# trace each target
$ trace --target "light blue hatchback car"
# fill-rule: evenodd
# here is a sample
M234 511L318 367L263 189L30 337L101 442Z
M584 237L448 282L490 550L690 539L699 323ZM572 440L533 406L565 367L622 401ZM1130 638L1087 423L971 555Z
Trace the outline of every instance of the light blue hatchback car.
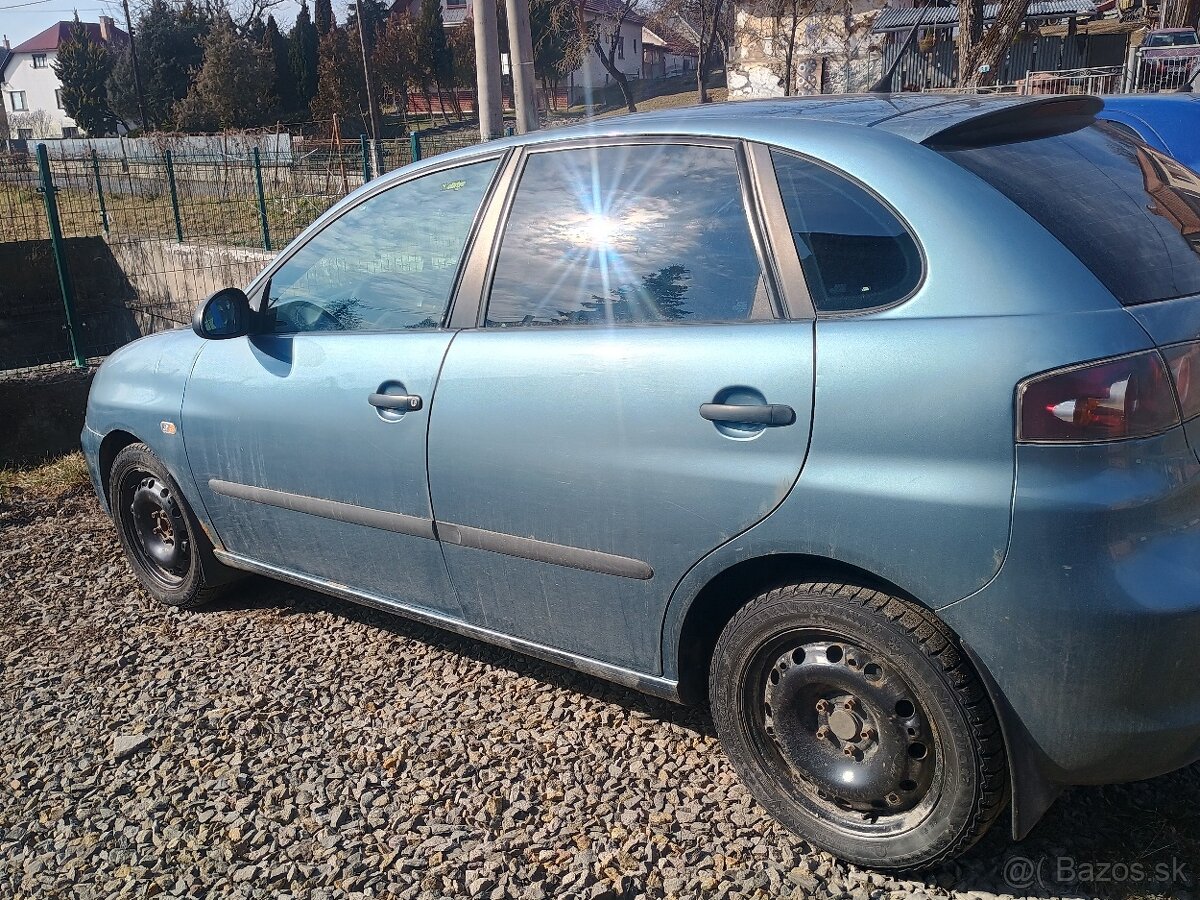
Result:
M1200 175L1097 118L1099 99L902 95L745 102L624 118L496 142L413 165L366 185L320 217L247 288L218 291L198 311L192 328L148 337L112 355L94 378L83 441L97 490L148 593L169 605L196 606L242 571L279 578L551 660L666 698L708 703L733 764L765 808L805 839L857 863L887 869L924 867L966 851L1010 804L1014 834L1024 836L1064 786L1154 777L1200 758Z

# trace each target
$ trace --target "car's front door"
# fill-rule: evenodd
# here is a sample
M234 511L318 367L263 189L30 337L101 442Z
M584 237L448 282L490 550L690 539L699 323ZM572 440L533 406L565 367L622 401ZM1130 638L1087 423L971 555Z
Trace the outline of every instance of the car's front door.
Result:
M225 549L241 558L399 602L458 617L460 611L436 539L427 485L426 440L433 387L454 333L443 326L468 236L499 163L491 159L425 173L376 193L332 219L269 273L260 335L207 343L197 360L183 400L182 423L187 454L208 512Z
M786 319L748 207L749 185L736 144L696 140L537 148L527 151L487 287L485 316L456 337L443 366L430 433L430 487L446 562L467 615L498 631L644 673L657 671L663 613L672 589L697 559L767 516L797 480L808 445L813 385L813 325L810 318Z

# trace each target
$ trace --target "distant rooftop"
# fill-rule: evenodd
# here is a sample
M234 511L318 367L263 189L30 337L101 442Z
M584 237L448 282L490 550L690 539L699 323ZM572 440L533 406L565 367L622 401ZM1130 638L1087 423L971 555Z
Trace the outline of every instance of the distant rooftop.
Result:
M60 21L12 49L12 54L56 51L62 43L68 39L73 21ZM122 30L116 27L112 20L106 18L103 23L82 22L90 40L100 44L123 45L128 42L128 35Z
M947 6L904 8L884 8L875 20L871 30L876 33L908 29L919 21L922 27L951 27L957 25L959 14L958 5ZM1095 4L1089 0L1032 0L1025 15L1025 20L1038 19L1089 18L1097 13ZM984 7L984 23L995 21L999 9L999 3L987 3Z

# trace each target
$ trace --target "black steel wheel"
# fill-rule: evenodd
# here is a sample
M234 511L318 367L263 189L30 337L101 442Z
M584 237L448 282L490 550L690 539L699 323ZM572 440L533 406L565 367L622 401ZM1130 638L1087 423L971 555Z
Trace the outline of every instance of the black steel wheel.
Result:
M720 636L710 671L710 698L719 735L735 766L759 801L798 835L848 861L880 869L911 869L931 865L964 852L985 832L1007 801L1007 766L998 724L983 687L948 629L929 612L908 601L850 585L800 584L779 588L752 600L732 619Z
M225 569L212 556L211 547L191 512L177 484L158 458L144 444L132 444L117 454L109 473L109 500L121 544L134 572L147 591L159 601L172 606L191 607L210 601L219 591L217 581L224 582Z

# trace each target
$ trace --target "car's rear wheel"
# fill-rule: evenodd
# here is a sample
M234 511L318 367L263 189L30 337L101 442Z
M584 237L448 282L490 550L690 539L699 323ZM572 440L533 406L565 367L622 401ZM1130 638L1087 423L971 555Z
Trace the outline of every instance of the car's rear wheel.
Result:
M199 606L212 600L220 593L221 585L210 583L206 575L222 568L211 555L211 547L175 481L158 458L144 444L136 443L123 448L115 458L109 475L109 498L122 547L135 574L149 594L164 604L184 608Z
M908 601L851 585L797 584L775 589L754 599L737 613L720 634L710 672L710 697L717 731L736 769L759 801L796 834L848 861L882 870L926 867L962 853L983 835L1007 802L1007 764L998 722L981 682L950 631L929 612Z

